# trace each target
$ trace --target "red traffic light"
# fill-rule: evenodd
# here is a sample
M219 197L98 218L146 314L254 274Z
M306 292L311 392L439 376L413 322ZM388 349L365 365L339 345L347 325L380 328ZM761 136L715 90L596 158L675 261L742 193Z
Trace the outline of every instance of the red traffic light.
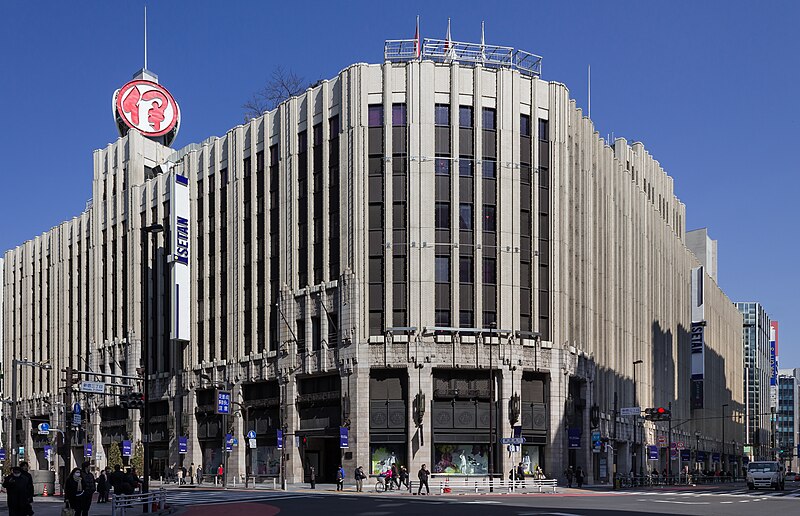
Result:
M663 407L658 407L657 409L657 413L660 415L662 415L666 413L668 411Z

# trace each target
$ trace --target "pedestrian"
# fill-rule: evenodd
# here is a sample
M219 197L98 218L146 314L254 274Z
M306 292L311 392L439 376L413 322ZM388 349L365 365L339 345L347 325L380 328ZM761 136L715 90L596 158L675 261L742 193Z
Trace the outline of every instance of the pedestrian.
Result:
M564 473L567 480L568 488L572 487L573 478L574 476L574 472L572 466L569 466L565 471Z
M88 512L91 502L92 492L88 490L82 470L78 468L74 468L65 482L64 488L66 501L69 507L75 511L75 516L88 516Z
M28 461L23 461L19 463L19 467L20 467L22 471L21 475L26 477L29 483L29 500L31 504L33 503L34 491L33 480L32 476L29 472L30 467ZM33 512L30 513L33 514Z
M406 467L405 466L401 466L400 471L400 483L410 490L409 473Z
M536 475L535 479L542 480L546 479L545 473L544 472L540 465L535 466Z
M90 462L84 461L81 466L81 473L85 498L84 502L85 508L85 512L87 516L92 502L93 496L97 489L96 480L90 469Z
M525 473L525 468L523 462L519 462L518 466L517 467L517 480L519 481L519 485L524 485Z
M345 472L342 466L340 465L337 471L337 491L342 491L343 489L343 485L345 477Z
M316 481L316 475L315 468L312 466L309 467L310 473L310 485L311 489L315 489Z
M203 480L203 473L202 466L198 466L196 471L197 481L198 485L201 485Z
M575 473L575 477L577 482L577 486L579 489L583 487L584 479L584 472L581 466L578 466Z
M129 485L129 494L133 494L140 487L141 483L137 472L134 466L128 469L126 476L126 481Z
M185 485L186 483L187 469L185 466L181 466L180 471L180 484Z
M101 470L101 471L97 479L97 488L98 496L97 503L106 503L108 500L108 478L105 470Z
M400 486L400 476L398 468L396 463L391 464L392 478L392 482L395 487L399 490Z
M357 492L363 492L363 481L366 477L363 471L363 466L358 466L354 472L354 480L355 478Z
M18 466L14 466L11 471L11 474L5 478L2 484L6 491L9 516L27 516L33 514L31 503L32 498L31 494L33 487L27 476L23 475L23 470Z
M427 469L425 464L423 464L418 472L418 478L420 482L417 495L421 495L421 491L423 486L424 486L426 490L426 494L430 494L428 483L428 479L431 473Z
M193 485L194 483L194 479L196 468L194 463L192 462L188 471L189 475L190 484Z
M217 470L217 481L220 483L224 483L224 472L225 474L224 468L222 464L220 464Z

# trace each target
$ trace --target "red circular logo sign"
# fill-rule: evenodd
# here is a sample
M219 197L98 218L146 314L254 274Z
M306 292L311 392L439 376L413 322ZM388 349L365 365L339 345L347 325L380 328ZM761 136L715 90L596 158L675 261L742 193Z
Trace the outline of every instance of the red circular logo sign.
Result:
M154 137L164 135L174 128L178 122L180 114L178 105L167 89L156 83L145 80L133 80L124 85L116 94L115 104L118 115L129 127L136 129L145 135Z

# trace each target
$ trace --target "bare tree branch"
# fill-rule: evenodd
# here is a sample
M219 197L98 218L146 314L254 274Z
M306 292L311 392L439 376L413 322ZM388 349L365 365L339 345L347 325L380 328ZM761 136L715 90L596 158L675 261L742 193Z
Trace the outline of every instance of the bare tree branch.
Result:
M278 67L272 71L270 80L247 101L243 105L245 121L258 117L266 112L275 108L282 102L287 99L300 94L306 89L307 85L305 79L299 76L291 70L286 70L282 67Z

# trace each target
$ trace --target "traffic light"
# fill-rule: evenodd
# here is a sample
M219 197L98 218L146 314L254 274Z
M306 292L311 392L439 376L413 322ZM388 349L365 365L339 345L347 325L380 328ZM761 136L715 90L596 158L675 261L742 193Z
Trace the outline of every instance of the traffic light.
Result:
M662 407L655 408L645 408L645 419L651 421L665 421L671 419L671 412L669 409Z
M130 408L135 409L140 409L138 410L144 409L145 404L144 399L144 395L138 392L134 392L129 395L130 404Z

